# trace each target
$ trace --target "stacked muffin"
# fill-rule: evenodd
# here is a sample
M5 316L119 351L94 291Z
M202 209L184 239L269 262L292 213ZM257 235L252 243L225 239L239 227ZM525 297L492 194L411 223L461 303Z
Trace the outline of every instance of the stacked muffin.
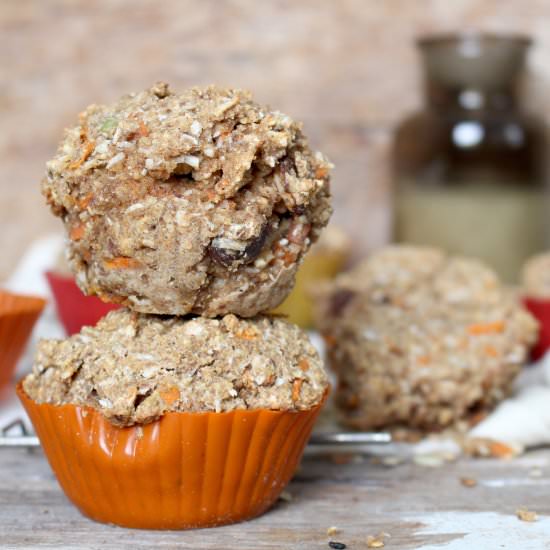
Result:
M53 212L63 220L68 233L68 257L79 287L85 292L125 306L65 341L41 341L32 372L23 382L20 394L63 489L83 512L95 519L132 527L181 528L222 524L256 516L272 504L294 471L329 385L320 359L302 330L281 320L260 313L278 305L290 291L301 259L330 218L329 164L320 153L312 153L299 125L283 114L257 105L244 91L211 87L175 94L162 82L142 93L126 96L111 106L92 105L80 114L80 125L68 130L55 158L49 163L42 189Z

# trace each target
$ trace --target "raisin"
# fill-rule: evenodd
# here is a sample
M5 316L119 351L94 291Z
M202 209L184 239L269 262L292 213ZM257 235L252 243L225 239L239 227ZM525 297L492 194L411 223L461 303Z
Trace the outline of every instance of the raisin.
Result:
M208 253L213 260L220 265L227 267L238 261L245 264L252 262L258 257L262 250L270 231L269 224L265 224L258 236L250 240L244 250L234 250L217 247L211 245L208 249Z
M333 294L330 301L330 306L329 311L332 316L337 317L340 315L355 296L355 294L353 291L342 289Z

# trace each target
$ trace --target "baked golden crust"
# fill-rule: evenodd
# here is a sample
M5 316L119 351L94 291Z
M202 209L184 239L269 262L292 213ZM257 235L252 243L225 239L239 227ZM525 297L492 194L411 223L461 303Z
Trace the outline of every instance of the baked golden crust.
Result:
M320 153L311 152L299 125L282 113L268 110L253 101L247 92L212 87L194 88L177 95L161 82L149 90L124 97L112 106L91 105L80 116L80 124L68 130L54 159L48 163L42 190L53 212L64 220L69 240L69 259L81 290L123 304L139 312L179 315L194 313L212 317L230 312L247 317L277 306L292 288L295 273L302 257L330 218L329 164Z

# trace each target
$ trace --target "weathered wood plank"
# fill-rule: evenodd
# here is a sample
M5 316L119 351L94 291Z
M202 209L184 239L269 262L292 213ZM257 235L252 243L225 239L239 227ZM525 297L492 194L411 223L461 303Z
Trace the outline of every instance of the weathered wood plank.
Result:
M262 517L246 523L214 529L179 532L135 531L97 524L83 517L63 496L40 450L31 452L11 449L0 450L0 548L171 548L243 550L282 549L304 550L328 548L329 538L344 542L348 549L366 548L366 537L384 531L392 536L386 540L386 547L394 549L429 548L442 543L441 548L471 548L538 549L550 548L550 450L537 451L510 462L490 460L464 460L436 468L423 467L409 463L390 468L367 459L338 465L326 458L307 458L289 488L293 498L291 502L279 502L274 509ZM539 522L526 523L516 519L515 512L522 505L539 512ZM472 477L478 481L477 487L467 488L460 484L460 477ZM342 531L330 538L326 534L328 526L336 526ZM532 477L533 468L540 470L539 477Z

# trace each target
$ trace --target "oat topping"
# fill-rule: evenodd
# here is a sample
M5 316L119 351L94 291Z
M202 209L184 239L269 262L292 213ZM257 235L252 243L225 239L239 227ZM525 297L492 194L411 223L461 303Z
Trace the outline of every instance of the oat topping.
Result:
M522 285L526 295L533 298L550 299L550 251L536 256L530 259L525 265L522 272Z
M438 249L392 246L375 253L356 268L319 290L318 324L327 341L330 364L339 378L336 400L346 423L361 428L417 429L423 431L439 430L466 418L473 422L506 396L527 358L529 349L537 335L537 323L519 304L515 295L500 283L494 272L476 260L447 256Z
M43 340L39 344L32 373L24 380L24 389L30 397L39 403L63 404L69 403L94 407L116 425L124 426L153 421L169 411L226 411L238 409L304 410L318 404L327 388L327 377L319 357L303 330L280 319L265 317L243 320L231 314L218 320L202 318L185 319L136 314L125 309L111 312L94 327L84 327L80 333L65 340Z
M81 113L78 126L68 129L54 159L48 163L42 190L53 212L64 220L69 238L69 260L82 290L141 312L179 315L194 313L212 317L228 313L249 317L278 305L290 291L299 262L330 218L329 163L321 154L311 152L300 126L284 114L256 104L245 91L212 87L192 89L174 94L166 84L160 83L149 90L124 97L113 105L92 105Z

